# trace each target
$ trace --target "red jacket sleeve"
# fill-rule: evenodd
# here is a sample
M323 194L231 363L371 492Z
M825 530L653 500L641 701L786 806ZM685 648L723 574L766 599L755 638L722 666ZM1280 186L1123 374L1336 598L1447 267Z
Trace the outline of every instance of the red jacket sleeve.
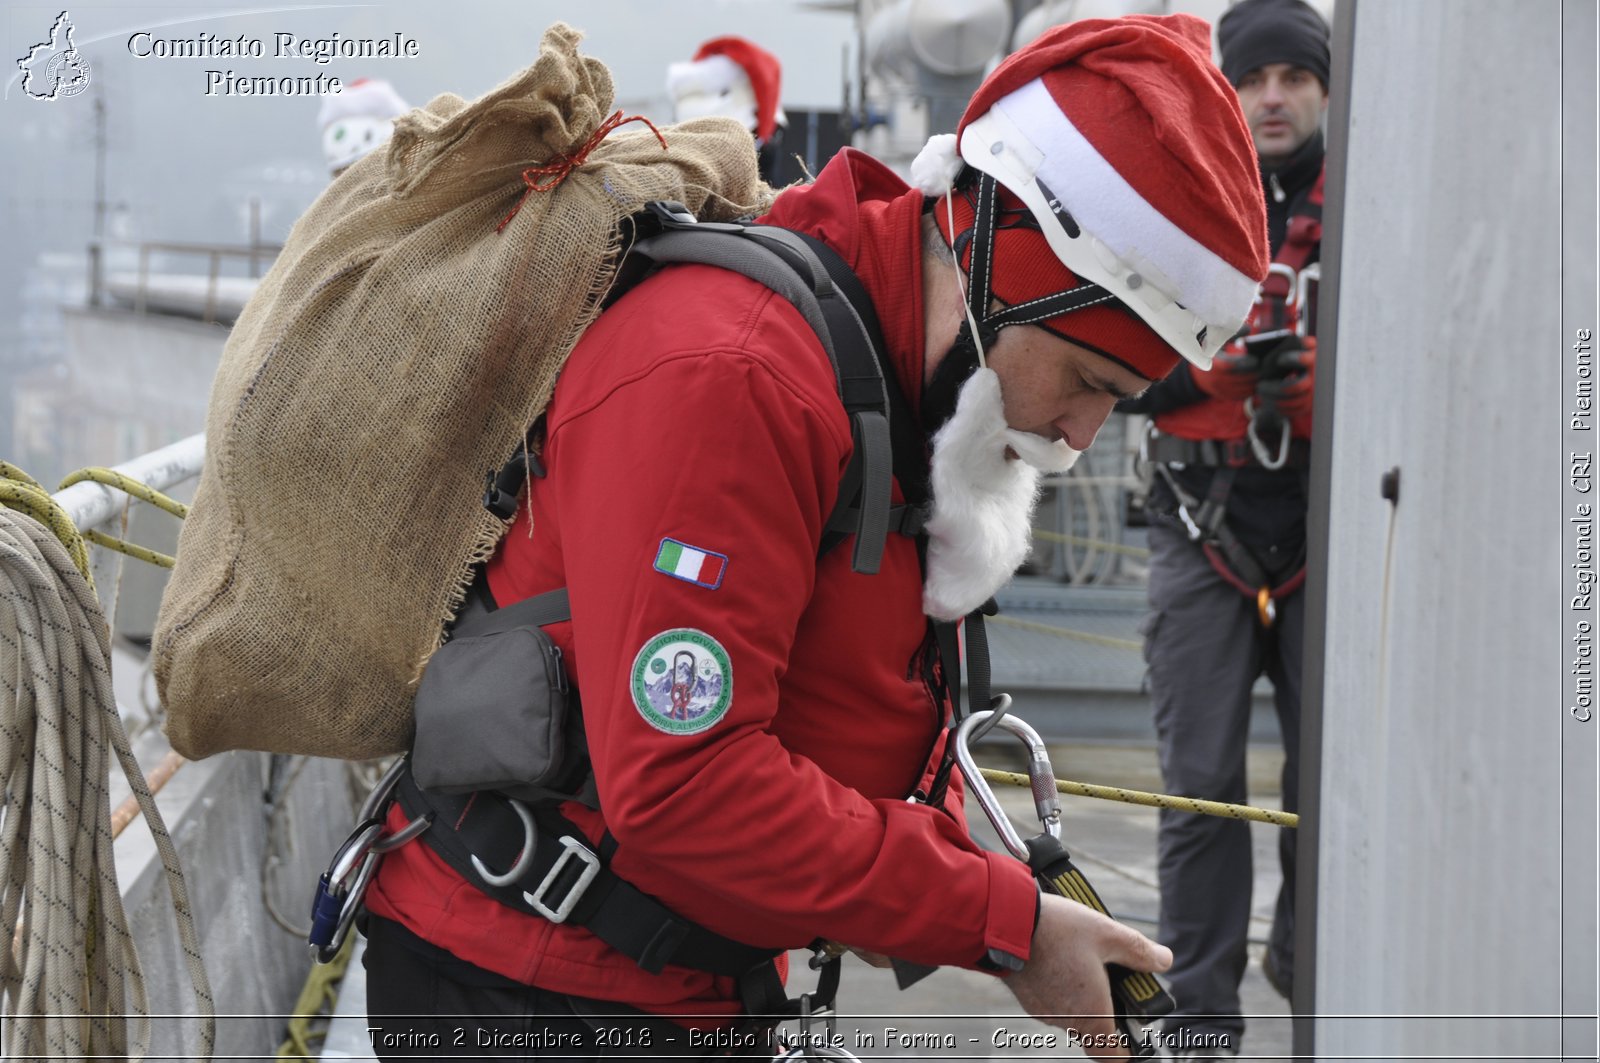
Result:
M850 448L848 425L827 378L789 373L763 350L821 359L821 349L798 315L785 305L767 308L751 343L661 355L551 424L549 497L573 608L574 657L605 822L620 845L613 862L618 873L684 915L728 936L761 946L796 947L820 936L919 962L971 966L991 947L1026 957L1033 927L1035 886L1025 868L1008 855L982 852L952 816L896 798L869 800L778 740L770 728L779 711L828 711L840 720L839 741L849 741L849 727L873 725L870 703L801 707L784 704L783 682L796 629L814 589L819 538ZM675 703L650 699L675 677L671 658L651 648L689 646L684 670L722 686L694 722L677 720ZM661 571L664 539L719 555L716 587Z

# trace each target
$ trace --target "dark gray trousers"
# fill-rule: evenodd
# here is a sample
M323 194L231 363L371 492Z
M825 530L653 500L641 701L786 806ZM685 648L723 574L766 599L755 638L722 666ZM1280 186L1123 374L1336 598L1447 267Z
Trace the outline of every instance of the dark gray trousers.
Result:
M1252 684L1264 672L1272 683L1286 754L1282 778L1283 808L1296 810L1304 621L1303 590L1277 602L1276 624L1265 632L1256 617L1256 604L1221 578L1199 548L1179 530L1151 522L1149 596L1151 611L1145 623L1145 646L1164 784L1168 793L1234 803L1246 803L1246 753ZM1235 1049L1244 1028L1238 989L1247 963L1246 946L1253 874L1250 834L1246 822L1161 810L1158 840L1161 907L1158 938L1174 952L1174 965L1166 977L1177 1007L1163 1026L1168 1036L1182 1030L1227 1034ZM1268 946L1275 964L1286 977L1292 972L1295 830L1280 831L1279 853L1283 876Z

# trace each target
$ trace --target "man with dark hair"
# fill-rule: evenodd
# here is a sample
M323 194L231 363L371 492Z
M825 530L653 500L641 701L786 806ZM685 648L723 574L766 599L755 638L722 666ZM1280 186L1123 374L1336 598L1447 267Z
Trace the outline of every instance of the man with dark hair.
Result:
M1315 356L1315 283L1320 247L1324 144L1320 124L1328 100L1329 30L1321 15L1299 0L1244 0L1227 11L1216 28L1224 74L1235 87L1259 158L1274 263L1246 329L1253 337L1228 343L1208 373L1185 366L1120 410L1154 415L1146 453L1156 472L1149 502L1151 559L1145 648L1165 785L1170 792L1233 803L1246 801L1246 749L1253 683L1264 673L1272 683L1285 752L1281 794L1286 811L1296 809L1304 615L1305 522ZM1159 837L1160 939L1176 956L1170 980L1177 1007L1163 1027L1178 1058L1224 1058L1236 1055L1244 1027L1240 1004L1253 876L1249 828L1243 823L1163 810ZM1295 831L1283 830L1279 845L1283 878L1263 967L1272 986L1287 998L1292 992Z

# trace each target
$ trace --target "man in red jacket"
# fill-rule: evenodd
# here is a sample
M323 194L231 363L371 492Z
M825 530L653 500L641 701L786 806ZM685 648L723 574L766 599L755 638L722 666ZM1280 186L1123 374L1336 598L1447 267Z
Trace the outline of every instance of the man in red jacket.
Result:
M623 296L590 327L566 366L547 414L543 467L487 576L501 605L565 586L572 619L548 626L581 697L599 810L571 801L560 809L618 880L669 910L677 921L629 957L590 930L502 904L446 863L423 838L386 856L368 897L369 1014L380 1056L514 1053L570 1059L674 1053L646 1023L596 1048L596 1025L576 1017L625 1006L634 1014L738 1016L742 981L713 969L659 962L661 938L693 934L777 953L821 939L915 963L987 969L1003 976L1025 1010L1106 1045L1113 1035L1105 963L1162 971L1167 951L1078 903L1039 894L1025 865L971 841L956 788L928 801L950 710L929 617L959 618L997 590L1024 556L1040 471L1064 469L1092 440L1118 397L1137 394L1185 357L1203 366L1242 322L1267 263L1264 216L1249 135L1230 87L1210 61L1206 24L1188 16L1083 22L1051 32L1000 66L977 93L956 135L934 139L915 165L916 190L860 152L842 152L812 184L785 192L764 221L818 238L859 276L881 323L885 362L932 441L932 510L924 560L913 537L891 535L877 575L852 572L849 548L817 553L853 444L827 353L794 307L757 282L707 265L670 266Z

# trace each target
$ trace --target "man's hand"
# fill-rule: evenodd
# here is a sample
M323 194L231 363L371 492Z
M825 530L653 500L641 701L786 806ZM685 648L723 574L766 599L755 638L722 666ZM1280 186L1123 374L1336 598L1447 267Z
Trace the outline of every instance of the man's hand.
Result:
M1039 1021L1067 1030L1093 1060L1116 1060L1128 1058L1129 1052L1121 1047L1112 1013L1113 1009L1105 964L1114 962L1141 972L1163 972L1172 964L1172 952L1132 929L1084 905L1053 894L1040 896L1040 918L1032 940L1031 956L1022 969L1004 980L1025 1010Z
M1202 392L1219 399L1242 401L1256 392L1261 366L1260 359L1251 353L1236 353L1225 350L1217 354L1209 371L1201 371L1192 367L1190 371L1197 386Z
M1291 337L1285 344L1275 349L1267 356L1259 385L1256 390L1258 405L1272 406L1287 420L1311 414L1315 381L1316 337Z

